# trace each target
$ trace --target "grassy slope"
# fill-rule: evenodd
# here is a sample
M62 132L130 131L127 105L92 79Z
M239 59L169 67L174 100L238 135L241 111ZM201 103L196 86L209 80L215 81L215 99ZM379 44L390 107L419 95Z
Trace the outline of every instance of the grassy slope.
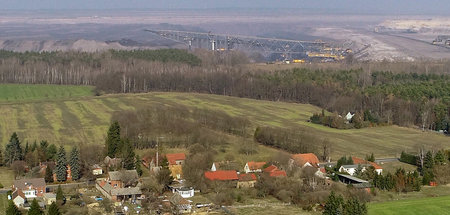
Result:
M137 107L151 107L157 105L176 105L183 104L190 107L208 108L222 110L232 115L248 117L252 121L254 128L258 125L265 125L292 128L303 128L304 132L314 134L321 138L328 139L332 144L332 154L333 158L350 153L361 156L374 152L376 157L385 157L398 155L402 150L412 150L418 144L439 144L446 148L450 148L449 138L435 134L407 128L402 128L395 126L371 128L356 130L338 130L305 122L313 113L320 112L320 108L311 105L264 101L202 94L174 93L149 93L147 94L123 95L109 95L97 97L90 97L66 99L59 99L51 101L33 101L0 103L0 138L2 145L6 143L12 132L17 131L24 142L44 139L57 144L102 144L111 116L114 111L135 109Z
M75 97L88 96L93 95L93 88L86 86L80 86L58 85L36 85L14 84L0 84L0 102L11 102L29 100L53 99L58 98L64 98Z
M441 196L443 197L426 198L416 199L404 200L385 202L381 203L369 204L369 215L389 215L400 214L419 215L426 214L433 215L450 214L450 196Z

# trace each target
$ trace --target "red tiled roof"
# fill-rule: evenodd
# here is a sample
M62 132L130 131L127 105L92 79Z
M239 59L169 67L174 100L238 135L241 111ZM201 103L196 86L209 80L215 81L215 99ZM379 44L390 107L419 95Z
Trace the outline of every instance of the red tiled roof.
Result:
M278 170L278 168L276 166L272 165L270 165L270 166L264 169L263 171L266 172L272 172L276 170Z
M210 180L228 181L229 180L238 180L238 176L236 171L234 170L219 170L217 171L208 171L204 173L205 177Z
M253 173L250 173L246 174L240 174L238 175L239 181L256 181L257 179L255 174Z
M279 169L275 170L271 172L270 172L269 176L274 177L286 177L287 175L285 171L283 170L277 170Z
M309 163L313 166L317 166L317 165L319 162L319 160L315 154L311 153L306 153L304 154L295 154L290 157L298 164L298 165L303 166L308 162Z
M183 160L187 159L186 158L186 155L183 153L177 153L173 154L166 154L166 157L169 163L169 165L176 165L176 161Z
M375 169L383 169L382 167L377 164L373 162L367 161L363 159L356 157L352 157L353 162L355 165L360 164L368 164L372 165Z
M251 161L247 163L249 167L250 170L255 170L262 169L262 167L267 163L265 162L257 162Z

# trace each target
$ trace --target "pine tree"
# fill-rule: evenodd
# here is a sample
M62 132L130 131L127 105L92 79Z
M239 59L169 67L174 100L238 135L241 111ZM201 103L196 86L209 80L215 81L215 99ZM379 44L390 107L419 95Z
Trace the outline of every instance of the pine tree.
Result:
M424 167L430 169L432 169L434 166L435 161L434 160L433 155L431 151L428 151L425 156L424 163Z
M349 199L343 206L343 214L346 215L366 215L368 212L367 207L365 203L361 203L355 198L351 198L353 199Z
M28 212L28 215L42 215L43 213L35 197L32 202L30 208Z
M8 206L6 210L6 215L20 215L22 214L18 208L17 207L11 199L8 203Z
M25 156L30 150L29 147L29 144L27 140L26 145L24 151Z
M60 212L58 207L56 203L54 201L49 207L48 211L48 215L61 215L61 212Z
M31 147L31 151L34 152L38 147L37 148L37 143L35 140Z
M65 150L63 146L61 146L57 156L56 169L56 177L59 182L62 182L67 180L67 163L66 154Z
M46 146L46 150L44 151L46 155L46 158L49 160L54 160L56 156L57 152L57 148L54 144L50 144L47 148Z
M116 121L112 123L107 133L106 143L105 141L107 151L107 155L113 158L114 157L116 156L120 149L120 144L121 140L120 135L120 126L118 122Z
M45 176L44 178L46 183L50 183L54 182L53 175L53 171L48 164L45 171Z
M334 192L335 191L332 191L328 198L326 204L325 202L325 207L323 213L321 214L326 215L338 215L342 214L342 210L343 200L342 196L336 196Z
M23 160L23 153L18 136L16 132L14 132L11 137L9 142L6 146L5 153L4 158L5 156L5 163L8 165L17 160Z
M79 156L79 152L76 147L74 147L71 152L69 162L69 164L71 168L72 179L74 180L78 180L80 177L80 167Z
M61 185L58 185L57 191L56 194L56 200L61 201L63 201L64 197L64 195Z
M128 169L126 170L131 170L135 169L135 153L132 145L128 139L124 141L123 142L122 156L123 158L123 168Z
M136 155L136 159L135 168L139 176L142 176L143 172L141 165L141 163L140 156L138 155Z
M435 158L435 163L439 165L441 165L445 163L446 159L445 155L442 150L440 150L436 153Z

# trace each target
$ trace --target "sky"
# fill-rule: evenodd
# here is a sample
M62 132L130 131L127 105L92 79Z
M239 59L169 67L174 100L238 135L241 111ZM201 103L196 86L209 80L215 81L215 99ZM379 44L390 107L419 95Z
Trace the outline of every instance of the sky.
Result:
M439 14L450 15L450 0L0 0L0 10L38 10L42 9L49 10L74 9L88 9L95 10L118 9L203 9L226 8L300 8L307 9L334 10L346 12L365 13L416 14Z

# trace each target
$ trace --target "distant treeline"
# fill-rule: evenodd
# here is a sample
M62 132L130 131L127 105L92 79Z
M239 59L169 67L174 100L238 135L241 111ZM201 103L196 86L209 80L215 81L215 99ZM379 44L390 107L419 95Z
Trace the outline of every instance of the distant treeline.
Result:
M444 71L432 71L406 66L404 72L395 66L396 71L375 71L359 69L342 70L338 69L317 69L309 68L278 71L262 71L239 65L248 61L241 53L198 52L194 54L179 50L171 49L166 50L111 51L96 53L62 52L38 53L16 53L4 51L0 53L0 83L64 84L85 85L95 85L98 93L133 93L157 91L197 92L276 101L307 103L319 106L338 115L344 115L348 112L363 113L368 111L376 122L406 126L416 125L424 129L448 130L450 111L450 75ZM450 62L441 62L439 68L450 68Z

